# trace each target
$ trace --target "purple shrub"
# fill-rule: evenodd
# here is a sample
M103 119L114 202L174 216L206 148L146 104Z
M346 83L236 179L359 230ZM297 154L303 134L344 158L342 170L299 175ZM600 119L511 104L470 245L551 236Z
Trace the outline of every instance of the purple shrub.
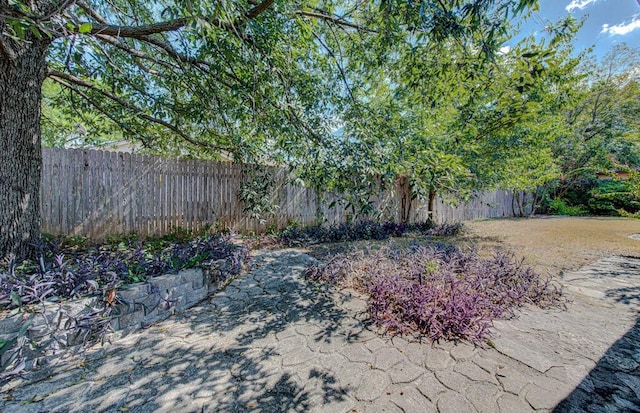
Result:
M451 236L458 235L463 229L462 223L457 223L436 225L430 220L418 223L409 224L389 222L381 223L367 220L348 223L335 224L328 227L316 226L287 228L278 235L277 239L282 245L291 246L320 243L366 240L385 240L391 237L400 237L409 232L415 232L430 236Z
M23 336L8 342L0 342L0 354L7 352L12 356L0 365L0 381L15 374L19 374L24 368L23 352L36 350L44 352L62 329L74 337L73 342L85 345L98 341L103 341L111 329L110 321L115 302L120 302L116 291L121 284L143 281L151 277L197 266L209 261L226 260L228 264L222 276L228 278L240 272L248 251L246 247L233 244L226 236L208 236L180 242L156 240L144 244L132 239L115 243L88 247L75 245L66 247L61 240L51 240L38 244L39 258L36 262L25 262L19 267L12 265L4 271L0 270L0 311L23 311L32 315L45 310L46 304L81 297L93 296L101 298L95 306L77 318L70 317L64 326L47 325L47 338L34 346ZM174 304L168 297L163 297L159 289L148 292L158 296L158 302L170 306ZM7 369L14 369L9 373L3 373Z
M489 338L493 319L514 317L516 309L527 303L545 307L562 303L560 292L531 268L524 266L510 254L499 252L489 259L480 258L475 251L463 251L456 247L440 245L433 247L415 246L403 249L386 247L376 252L357 251L353 253L335 255L326 264L309 267L306 272L307 278L363 291L370 297L368 310L371 320L387 332L394 334L418 333L433 340L444 339L467 339L473 341L482 341Z

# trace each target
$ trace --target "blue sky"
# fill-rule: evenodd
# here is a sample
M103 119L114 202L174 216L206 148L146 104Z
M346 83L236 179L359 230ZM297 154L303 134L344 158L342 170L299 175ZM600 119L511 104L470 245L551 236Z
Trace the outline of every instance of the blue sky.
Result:
M640 47L640 0L539 0L540 9L521 27L522 35L535 34L541 36L544 32L544 28L548 21L555 22L570 13L579 20L586 16L586 21L578 33L574 42L577 53L589 47L594 47L594 52L600 56L607 53L615 44L624 42L633 47Z

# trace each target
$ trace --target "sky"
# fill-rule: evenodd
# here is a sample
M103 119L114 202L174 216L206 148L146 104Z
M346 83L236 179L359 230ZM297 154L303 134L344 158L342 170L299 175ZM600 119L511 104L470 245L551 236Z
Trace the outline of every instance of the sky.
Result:
M522 25L520 32L524 35L534 34L538 36L543 34L548 21L555 22L569 14L579 20L586 18L584 24L578 33L574 42L577 53L593 46L595 55L601 56L607 53L615 44L624 43L632 47L640 47L640 0L539 0L539 11L535 12L529 20Z

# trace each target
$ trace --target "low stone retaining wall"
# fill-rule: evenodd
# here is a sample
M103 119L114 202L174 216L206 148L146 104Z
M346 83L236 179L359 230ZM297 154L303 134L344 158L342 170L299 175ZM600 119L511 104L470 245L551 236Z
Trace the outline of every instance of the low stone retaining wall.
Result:
M230 263L226 260L217 260L204 267L184 270L176 274L168 274L151 278L145 283L126 285L114 292L107 292L106 297L92 297L61 303L47 302L37 306L33 305L0 319L0 340L5 343L0 350L0 366L8 366L16 356L24 360L32 360L43 355L41 351L37 353L28 345L23 345L25 340L34 344L40 348L46 348L48 355L62 348L78 345L101 334L119 331L133 331L169 317L176 312L193 306L225 285L231 278Z

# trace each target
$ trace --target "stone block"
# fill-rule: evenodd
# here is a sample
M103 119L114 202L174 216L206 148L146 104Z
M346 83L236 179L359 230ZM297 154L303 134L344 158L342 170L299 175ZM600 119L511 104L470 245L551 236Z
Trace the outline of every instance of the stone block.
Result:
M121 304L129 306L133 304L140 296L144 295L146 290L146 286L134 285L136 286L131 286L124 289L118 290L117 296Z
M168 274L160 276L154 277L149 280L149 284L150 284L160 289L161 292L165 292L169 289L173 288L181 283L181 279L179 275L175 274Z
M190 283L193 289L201 289L204 285L204 277L202 269L196 268L197 269L192 269L181 271L179 275L180 275L181 279L181 283Z
M187 294L187 305L190 306L197 304L198 302L207 297L208 293L208 289L206 286L200 287L202 288L192 290L191 292Z
M144 311L139 310L126 314L122 315L118 317L119 321L119 325L120 329L125 329L133 327L139 327L145 319Z
M172 303L172 308L175 310L181 310L187 308L188 304L187 302L187 298L186 294L182 294L184 295L179 295L174 298L175 302Z

